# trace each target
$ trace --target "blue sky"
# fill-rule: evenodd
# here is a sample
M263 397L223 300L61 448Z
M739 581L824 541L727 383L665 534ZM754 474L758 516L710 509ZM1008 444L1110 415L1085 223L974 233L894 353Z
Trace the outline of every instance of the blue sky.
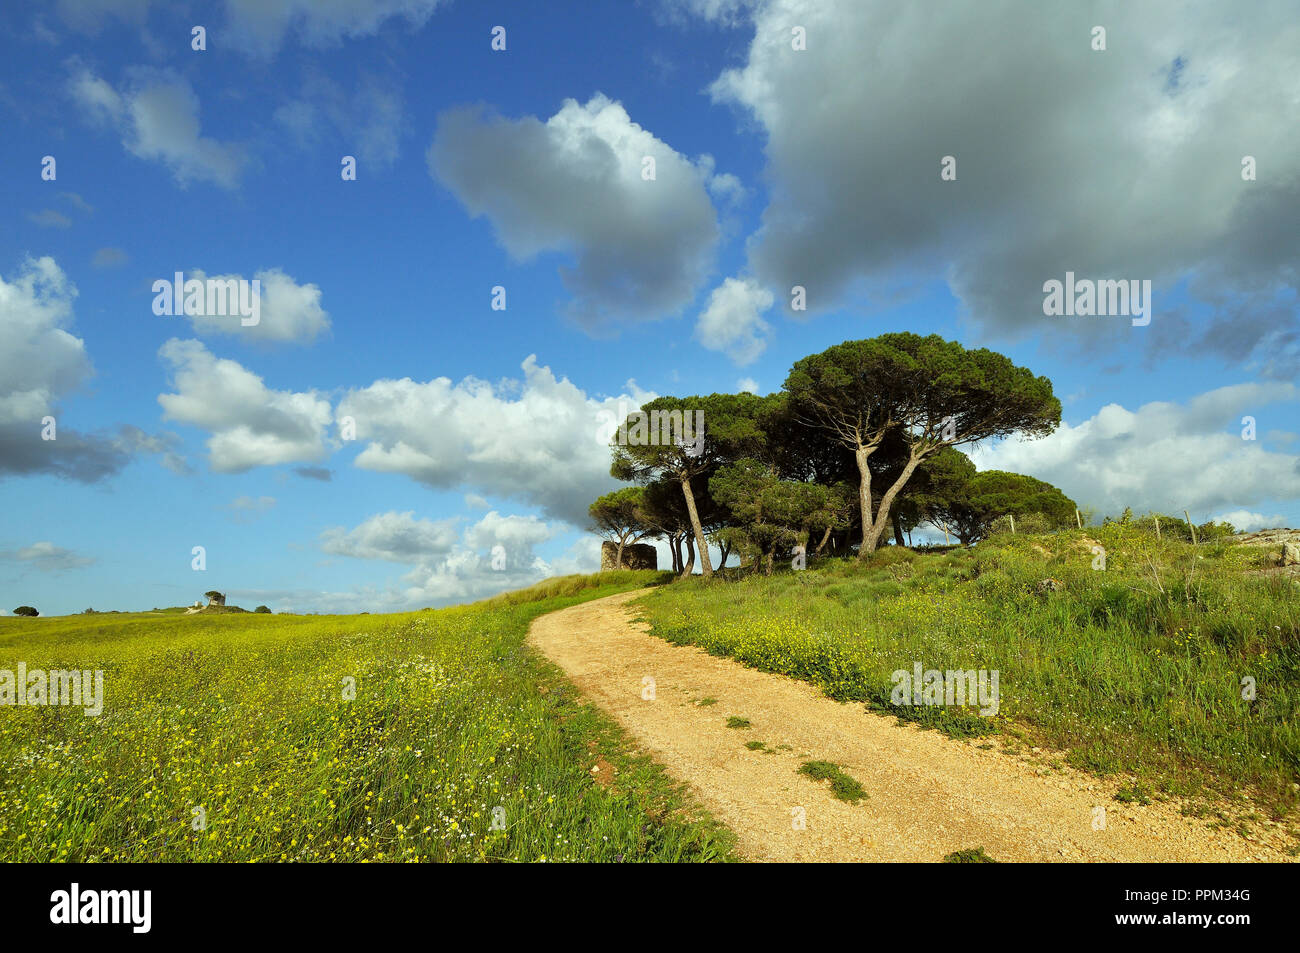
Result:
M960 4L926 24L897 4L790 0L651 0L622 4L342 0L325 11L297 0L166 4L141 0L70 1L0 13L0 202L6 226L0 234L0 503L0 606L31 604L49 613L186 604L215 587L240 604L301 611L378 611L469 600L553 573L595 569L598 543L581 525L586 501L613 485L596 431L611 410L653 394L778 389L793 360L841 341L900 329L998 349L1052 381L1065 406L1062 430L1045 440L978 448L977 464L1036 474L1102 513L1155 508L1258 526L1300 524L1296 415L1300 36L1284 4L1261 3L1250 18L1200 6L1095 4L1085 13ZM257 328L152 313L152 283L177 271L263 280L263 323ZM1042 284L1066 274L1153 281L1152 323L1136 328L1126 316L1045 317ZM788 310L793 285L807 287L809 311ZM940 180L942 156L956 156L956 181ZM356 181L340 178L342 156L357 158ZM193 25L206 27L206 51L190 48ZM206 548L207 571L191 569L192 547ZM45 415L57 420L56 440L39 440ZM1106 24L1107 49L1093 48L1093 25ZM355 418L357 439L340 439L342 417ZM490 568L493 546L508 553L506 571ZM1256 418L1256 440L1242 440L1242 416ZM491 49L493 27L505 26L506 50ZM491 309L493 287L506 288L506 310ZM56 179L41 179L45 155L56 158ZM655 180L640 175L645 154L656 158ZM805 28L806 50L792 49L793 27Z

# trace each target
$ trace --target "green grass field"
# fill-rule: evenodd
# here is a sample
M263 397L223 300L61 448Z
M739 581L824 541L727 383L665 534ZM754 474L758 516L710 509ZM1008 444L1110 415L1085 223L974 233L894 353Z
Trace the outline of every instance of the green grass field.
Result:
M815 683L836 699L865 702L873 708L963 737L999 733L1012 744L1065 748L1073 765L1101 774L1129 775L1141 791L1189 796L1251 792L1275 818L1294 817L1300 771L1300 584L1259 574L1269 554L1255 547L1159 541L1134 527L1111 526L1039 536L998 536L971 549L925 554L889 546L864 565L841 561L716 585L696 579L657 590L639 600L659 637ZM934 669L1000 670L1001 707L995 718L980 717L973 708L891 706L892 671L912 669L915 661ZM1105 570L1093 569L1095 541L1106 549ZM1243 699L1243 677L1255 679L1255 700ZM1040 592L1038 584L1049 576L1062 584L1058 591Z
M668 574L622 572L560 579L473 605L397 615L323 616L157 612L0 620L0 667L104 669L105 697L102 717L63 706L0 709L0 860L207 861L685 861L734 859L731 835L702 813L649 759L635 756L612 721L581 702L563 676L522 644L530 622L540 614L593 598L668 581ZM1243 792L1271 816L1294 824L1300 766L1300 584L1265 573L1266 552L1221 541L1196 547L1115 525L1043 536L998 536L974 548L932 554L887 547L865 564L832 560L803 571L709 583L696 579L659 587L640 599L658 636L820 685L828 694L962 737L998 734L1010 748L1061 749L1076 767L1123 779L1122 799L1139 803L1176 794L1213 823L1249 824L1249 810L1225 813L1222 807ZM999 670L1001 700L996 717L982 717L972 708L893 706L891 672L923 668ZM807 771L853 794L856 782L827 763L809 763ZM1106 548L1106 569L1094 569L1094 542ZM1245 678L1253 679L1256 697L1242 697Z
M0 620L0 667L104 669L104 713L98 718L68 707L6 707L0 714L0 861L562 861L730 860L731 836L685 802L678 788L649 761L632 755L614 724L578 700L558 672L522 646L529 623L540 613L660 580L661 574L623 572L561 579L471 606L396 615L328 616L147 613ZM600 758L619 770L604 786L590 772ZM355 700L345 700L345 679L355 679ZM195 830L201 807L207 828Z

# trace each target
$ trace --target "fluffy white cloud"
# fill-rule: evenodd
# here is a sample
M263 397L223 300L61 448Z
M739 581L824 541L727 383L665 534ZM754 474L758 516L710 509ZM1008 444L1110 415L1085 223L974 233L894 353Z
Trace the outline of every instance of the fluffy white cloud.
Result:
M332 419L329 401L315 392L278 391L267 388L262 379L233 360L216 358L199 341L172 339L164 344L158 353L167 365L174 392L157 397L166 418L202 428L213 434L206 442L211 468L218 472L242 472L253 467L295 462L318 463L328 455L326 430Z
M405 595L413 602L436 605L472 600L498 592L524 587L554 574L550 564L534 554L534 547L560 534L561 529L532 516L503 515L491 510L479 522L465 529L462 544L455 547L439 561L423 561L402 579L409 585Z
M695 333L697 340L707 348L727 353L735 363L742 366L751 363L758 358L766 347L765 336L771 327L760 317L774 304L774 294L751 279L727 278L711 295L707 306L698 319Z
M443 113L427 155L430 173L449 188L475 217L487 215L503 245L515 259L526 260L546 251L573 255L574 266L560 269L565 285L574 296L569 314L589 329L611 322L645 320L674 314L691 301L712 266L720 226L707 188L714 177L712 158L691 161L634 122L621 104L596 94L585 105L570 99L545 123L532 116L514 120L484 114L480 108L456 109ZM647 156L655 161L655 179L642 178Z
M618 484L609 475L610 455L607 443L621 419L654 396L629 384L632 394L598 399L589 396L565 378L558 379L531 354L523 363L524 380L493 384L469 377L456 384L444 377L429 381L383 380L346 394L337 407L337 419L352 418L358 439L368 443L355 462L360 468L401 474L438 489L460 489L520 500L540 507L547 515L585 526L587 506L594 498Z
M0 414L0 475L48 473L84 482L94 482L121 470L134 450L145 449L132 436L143 433L134 428L114 437L77 433L61 416L56 403L81 388L93 374L83 341L69 331L77 290L52 258L27 259L9 282L0 277ZM53 440L43 439L47 416L54 418Z
M41 571L60 571L88 566L96 562L94 558L81 556L72 551L47 541L41 541L15 551L0 553L0 558L26 563Z
M415 518L413 512L389 512L374 515L350 531L339 527L328 529L322 536L321 547L327 553L357 558L409 563L445 556L457 541L456 519L436 521Z
M1290 377L1300 366L1300 331L1295 304L1300 278L1300 123L1275 121L1300 100L1300 24L1290 3L1261 3L1248 18L1209 2L1099 3L1086 22L1036 0L948 5L939 16L907 0L764 0L754 10L754 32L746 63L719 76L711 93L758 122L765 136L771 199L749 249L753 273L769 287L806 286L811 310L834 309L853 287L883 296L927 280L945 279L977 322L991 332L1053 334L1136 335L1125 318L1047 318L1042 313L1043 283L1073 270L1078 276L1152 279L1157 307L1145 340L1162 347L1180 338L1199 353L1215 348L1228 361L1252 353L1271 375ZM1161 310L1160 292L1183 280L1214 315L1198 335L1195 319ZM702 13L718 16L741 8L724 0L693 0ZM1241 160L1249 154L1258 160L1258 181L1242 181ZM1108 29L1108 50L1091 49L1092 24ZM957 180L940 180L944 156L956 158ZM807 50L791 49L794 26L806 29Z
M737 380L737 391L741 393L751 393L757 395L760 393L758 383L752 378L747 377Z
M143 159L161 162L169 168L179 185L185 186L194 181L212 182L226 188L236 188L245 158L241 147L202 135L199 119L199 101L188 81L174 72L149 68L129 69L127 83L119 90L83 67L71 78L71 95L94 120L110 124L121 134L123 146L132 154Z
M331 328L330 316L320 305L321 289L313 283L299 285L293 278L277 268L259 270L253 277L260 282L260 302L259 323L245 327L241 314L219 315L187 315L195 333L238 335L250 340L273 342L309 343ZM185 279L207 280L208 276L199 268L184 273ZM236 274L211 276L214 281L244 281L243 276Z
M1261 442L1242 439L1241 417L1257 414L1263 406L1300 398L1300 389L1290 384L1274 382L1237 385L1209 391L1184 404L1153 402L1132 411L1112 403L1075 427L1065 423L1049 437L1032 441L1010 440L973 449L970 454L979 469L999 469L1028 474L1056 485L1075 500L1114 514L1129 506L1136 512L1152 510L1177 513L1187 508L1198 521L1229 508L1244 508L1266 501L1300 499L1300 456L1266 450Z
M1265 529L1285 527L1288 522L1287 518L1279 513L1270 516L1245 510L1235 510L1214 516L1212 521L1229 523L1238 531L1250 532Z
M524 587L556 573L554 568L535 554L534 548L561 533L562 528L533 516L503 515L493 510L458 534L456 519L434 521L416 518L412 512L376 514L351 530L336 527L323 533L321 543L324 552L356 558L384 560L413 566L401 579L401 587L392 586L380 591L369 589L357 594L359 598L379 603L391 610L468 601L502 591ZM562 567L589 563L589 553L572 551L556 563ZM333 594L334 601L346 598L345 594Z

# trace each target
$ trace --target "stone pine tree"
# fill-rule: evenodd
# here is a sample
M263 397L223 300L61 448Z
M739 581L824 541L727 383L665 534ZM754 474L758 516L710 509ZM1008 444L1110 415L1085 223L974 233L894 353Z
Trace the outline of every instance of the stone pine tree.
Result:
M1041 514L1048 529L1074 526L1076 504L1055 486L1027 475L995 470L971 472L968 478L937 493L925 500L927 519L955 533L963 543L969 544L989 535L994 521L1002 516L1028 517L1032 514Z
M1045 436L1060 424L1060 404L1053 394L1050 381L987 349L970 350L936 335L923 337L905 332L839 344L795 363L784 385L796 414L819 427L853 454L859 477L859 505L862 533L859 559L872 553L888 523L891 505L919 465L942 448L1018 433L1029 436ZM902 438L906 454L899 474L876 501L873 497L870 458L892 433Z
M645 485L639 516L642 522L656 530L668 543L671 561L671 568L674 573L681 573L685 564L682 553L682 542L690 536L691 528L681 488L674 480L664 478Z
M597 533L617 545L615 569L623 569L623 553L626 545L659 534L659 529L644 522L643 514L645 491L643 487L633 485L601 496L590 505L588 512Z
M714 394L704 397L661 397L649 402L625 420L612 439L613 460L610 473L618 479L647 483L670 478L680 486L704 577L711 578L714 572L693 483L699 478L708 476L719 466L762 445L764 437L759 421L766 399L750 394Z

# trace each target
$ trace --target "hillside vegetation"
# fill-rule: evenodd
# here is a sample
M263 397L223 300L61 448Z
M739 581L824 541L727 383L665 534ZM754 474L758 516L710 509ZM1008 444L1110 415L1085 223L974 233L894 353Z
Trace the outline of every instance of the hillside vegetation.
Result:
M1143 526L1116 524L1037 536L999 534L972 548L925 554L890 546L861 564L841 559L810 563L810 568L713 585L690 579L656 591L641 599L655 634L675 643L699 645L710 652L817 684L830 695L961 736L999 734L1012 745L1064 748L1075 767L1134 778L1134 797L1252 793L1276 819L1294 810L1300 765L1300 582L1269 572L1273 551L1219 540L1202 546L1155 536ZM892 673L920 662L925 669L1000 670L1001 705L996 717L981 717L974 708L892 706Z
M730 858L730 835L687 807L676 787L647 760L630 756L613 724L582 703L557 671L521 646L531 619L544 612L658 581L660 574L623 572L553 580L475 605L386 616L315 616L141 613L0 620L0 667L104 669L104 711L94 718L73 707L10 707L0 713L0 861L119 861L709 860Z

